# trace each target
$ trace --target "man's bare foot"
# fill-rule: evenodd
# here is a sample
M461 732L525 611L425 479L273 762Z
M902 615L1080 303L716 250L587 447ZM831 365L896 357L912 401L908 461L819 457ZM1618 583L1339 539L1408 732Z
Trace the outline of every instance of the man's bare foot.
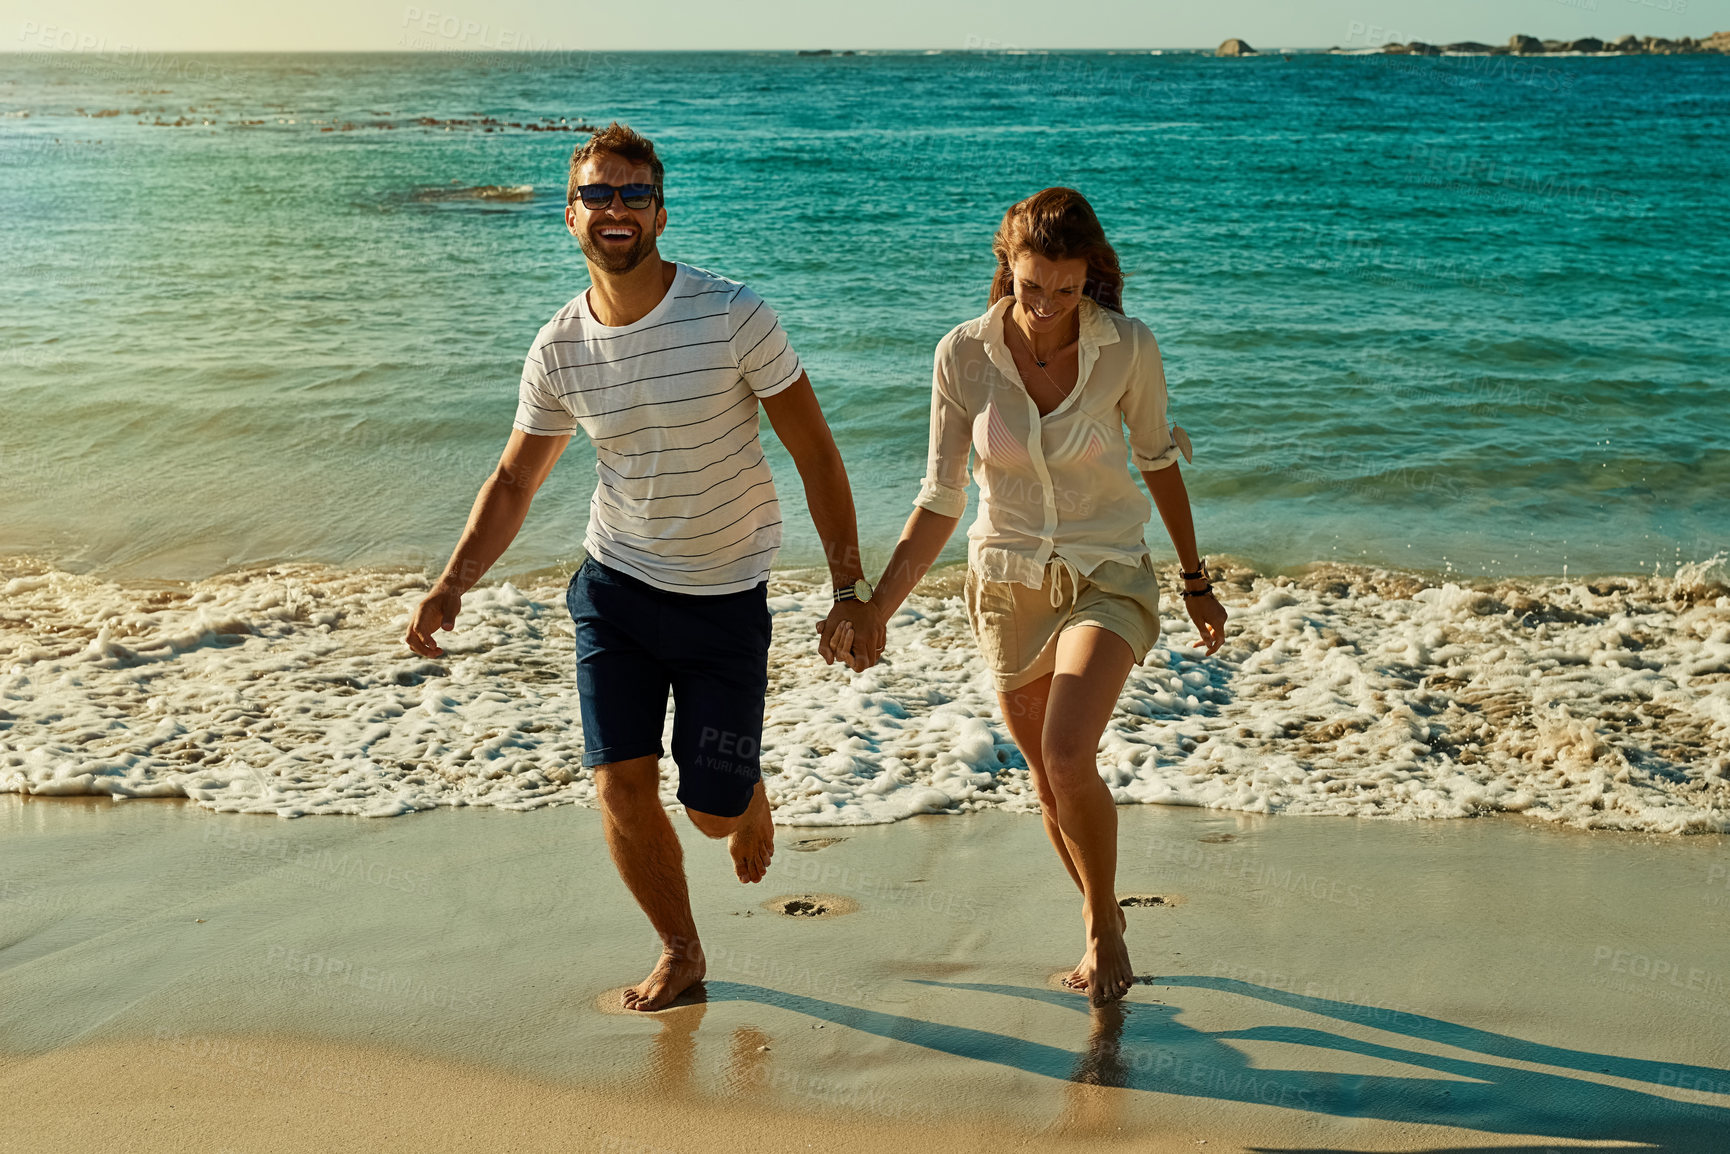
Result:
M1084 957L1069 975L1062 980L1062 985L1079 992L1086 992L1088 981L1084 968L1088 966L1088 955L1084 953ZM1120 906L1118 910L1119 934L1125 933L1127 926L1127 919Z
M622 995L622 1004L626 1009L645 1012L658 1010L670 1004L690 988L703 980L706 970L705 959L700 946L694 945L679 955L666 949L649 975L634 987L627 988Z
M1098 1006L1121 1000L1135 981L1123 935L1124 920L1119 910L1115 925L1097 934L1088 918L1086 951L1076 972L1085 979L1085 988L1091 1003Z
M759 781L755 786L751 801L737 828L729 836L728 845L739 881L749 884L760 881L766 873L774 851L774 829L763 783Z

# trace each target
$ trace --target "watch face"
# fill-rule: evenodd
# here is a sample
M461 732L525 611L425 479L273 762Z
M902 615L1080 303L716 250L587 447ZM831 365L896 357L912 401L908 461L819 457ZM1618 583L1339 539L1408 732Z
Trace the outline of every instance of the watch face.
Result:
M867 602L871 599L872 591L871 586L862 578L855 582L852 588L856 598L863 602Z

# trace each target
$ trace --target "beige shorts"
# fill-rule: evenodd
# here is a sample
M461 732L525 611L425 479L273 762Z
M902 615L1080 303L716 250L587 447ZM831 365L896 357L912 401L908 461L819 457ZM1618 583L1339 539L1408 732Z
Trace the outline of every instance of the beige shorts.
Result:
M971 567L966 577L965 596L971 627L1000 693L1020 688L1054 671L1058 636L1065 630L1086 624L1106 628L1127 641L1139 665L1159 636L1159 586L1150 557L1144 556L1138 566L1104 561L1077 582L1060 562L1047 566L1044 586L1037 590L1018 583L983 581ZM1059 605L1052 605L1054 585Z

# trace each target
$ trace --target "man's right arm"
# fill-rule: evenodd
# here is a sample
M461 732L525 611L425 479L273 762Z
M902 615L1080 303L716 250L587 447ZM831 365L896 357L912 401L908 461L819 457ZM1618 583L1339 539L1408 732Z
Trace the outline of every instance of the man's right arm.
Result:
M542 436L514 429L497 466L481 488L457 546L437 582L412 615L405 638L407 645L422 656L439 657L444 653L432 638L435 630L453 630L463 593L473 586L501 556L521 528L533 498L570 440L570 435Z

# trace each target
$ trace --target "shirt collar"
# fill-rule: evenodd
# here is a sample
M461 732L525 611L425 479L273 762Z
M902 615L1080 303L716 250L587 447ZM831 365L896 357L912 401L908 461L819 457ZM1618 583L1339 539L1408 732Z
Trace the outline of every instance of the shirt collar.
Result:
M1084 297L1079 306L1079 342L1083 349L1090 348L1094 351L1103 346L1116 343L1121 339L1118 328L1105 309L1089 298ZM1003 329L1006 315L1014 302L1013 297L1007 295L993 304L987 312L968 324L963 331L965 336L983 341L989 346L1001 346L1003 342Z

